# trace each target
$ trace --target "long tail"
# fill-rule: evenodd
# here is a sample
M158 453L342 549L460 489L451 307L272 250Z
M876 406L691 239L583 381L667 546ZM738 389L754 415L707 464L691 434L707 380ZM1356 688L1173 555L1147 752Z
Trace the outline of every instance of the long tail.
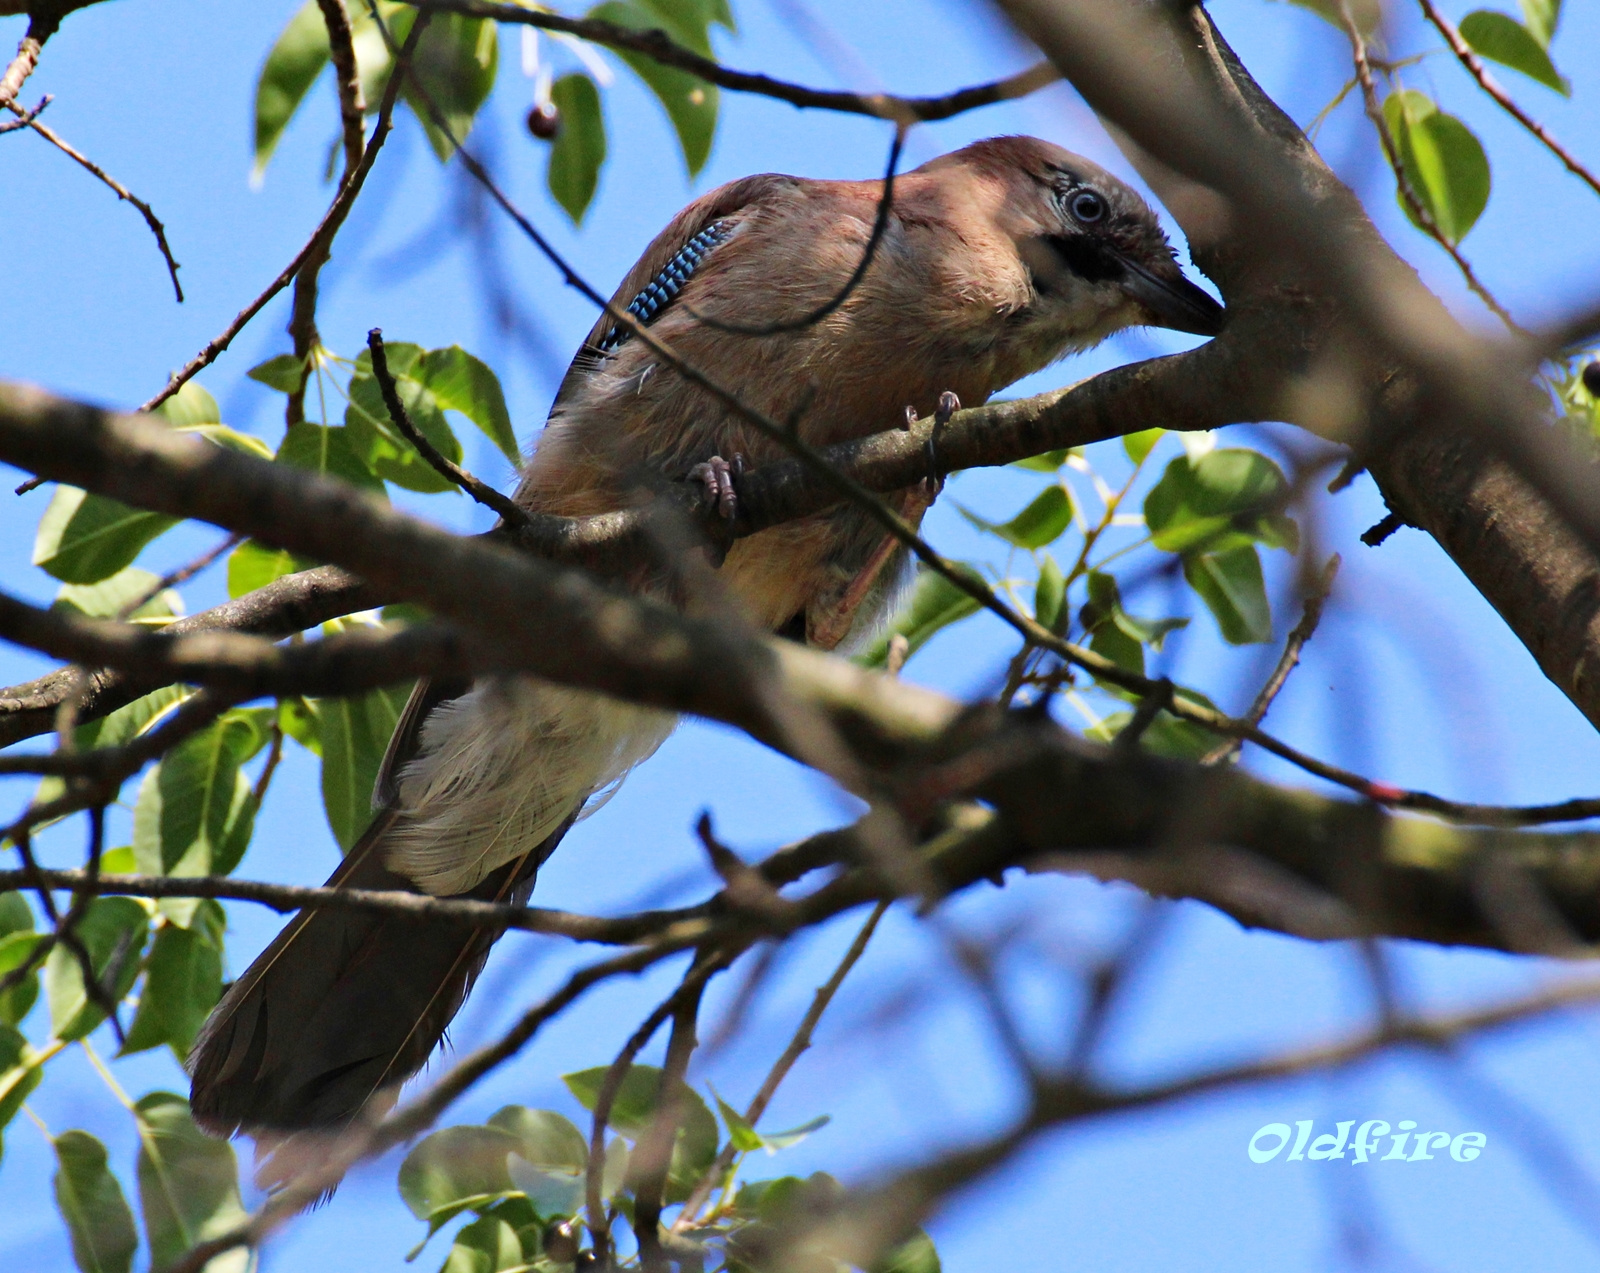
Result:
M192 1112L201 1126L215 1134L325 1127L349 1121L374 1095L397 1086L424 1066L481 970L490 948L504 931L374 912L321 909L301 912L232 986L205 1025L189 1057ZM384 866L383 842L396 816L382 811L327 883L332 888L417 891L409 881ZM530 893L537 870L571 825L571 817L536 849L493 872L464 897L521 903Z

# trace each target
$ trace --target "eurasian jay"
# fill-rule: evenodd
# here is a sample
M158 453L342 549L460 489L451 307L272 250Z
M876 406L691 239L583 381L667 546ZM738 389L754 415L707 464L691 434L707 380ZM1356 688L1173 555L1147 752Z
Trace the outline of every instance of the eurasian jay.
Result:
M909 407L926 416L947 392L973 406L1022 377L1131 325L1156 325L1209 336L1220 330L1223 308L1183 275L1152 211L1136 192L1094 163L1040 140L1005 136L935 159L895 181L891 213L869 269L841 304L807 327L792 324L838 296L864 257L883 191L881 181L824 181L765 174L733 182L689 204L649 246L613 298L675 351L770 418L795 421L803 439L819 446L896 427ZM328 884L523 903L539 867L582 813L663 742L675 724L671 715L522 677L490 677L468 684L420 683L396 730L373 798L380 811ZM339 1125L420 1069L441 1039L500 932L369 912L303 911L232 986L208 1021L190 1056L193 1113L217 1134ZM524 508L574 517L610 511L638 497L638 471L702 483L720 504L736 493L725 456L756 466L782 453L605 315L579 348L524 473L516 498ZM719 570L727 596L752 624L830 649L879 622L902 566L877 524L849 504L736 541ZM913 521L931 498L927 485L898 499ZM740 328L791 327L762 336Z

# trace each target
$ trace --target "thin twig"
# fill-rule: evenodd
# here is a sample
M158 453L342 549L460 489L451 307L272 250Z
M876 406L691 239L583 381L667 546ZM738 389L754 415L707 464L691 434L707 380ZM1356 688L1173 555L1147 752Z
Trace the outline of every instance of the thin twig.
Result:
M528 513L509 498L445 457L415 425L398 393L398 388L388 365L381 329L373 327L368 334L372 370L392 422L399 431L434 469L476 501L494 511L511 527L525 527L531 523Z
M662 1248L660 1225L663 1192L685 1106L683 1095L688 1066L697 1042L697 1017L706 984L702 979L692 990L681 996L673 1011L671 1030L657 1090L656 1111L647 1130L639 1136L630 1160L630 1173L635 1180L633 1228L644 1273L670 1273L670 1267Z
M1059 72L1046 61L1005 79L933 97L907 97L809 88L766 76L729 69L672 41L665 31L657 29L636 30L598 19L574 19L544 10L477 0L414 0L420 12L450 12L564 33L615 49L641 54L663 65L678 68L725 89L769 97L801 107L872 116L903 124L944 120L976 108L1025 96L1059 79Z
M1525 331L1483 285L1457 245L1445 234L1411 183L1402 156L1378 102L1365 40L1349 9L1348 0L1340 0L1340 11L1351 46L1358 80L1361 86L1366 114L1379 135L1381 147L1393 171L1403 201L1418 225L1450 255L1468 286L1515 335L1527 336Z
M412 53L430 17L426 10L418 15L397 58L380 104L375 127L358 166L349 180L343 182L334 200L303 247L277 277L180 370L171 377L166 386L138 409L145 412L153 410L202 370L211 364L265 305L294 280L303 265L332 242L344 222L391 129L393 112Z
M1340 558L1336 553L1327 562L1304 599L1301 618L1289 634L1278 662L1241 720L1251 726L1259 726L1290 675L1298 665L1303 648L1314 634L1321 618L1323 606L1329 596L1340 565ZM1201 757L1200 764L1209 766L1227 762L1242 749L1242 740L1234 737Z
M342 0L317 0L329 37L329 55L335 69L335 78L340 108L345 164L341 182L348 181L360 163L365 150L364 125L365 105L361 80L353 45L353 37L349 17Z
M814 994L812 1002L787 1046L774 1063L745 1111L744 1120L752 1128L761 1119L779 1087L800 1057L811 1046L814 1030L847 976L862 956L890 902L885 900L878 902L830 977ZM730 1140L692 1190L672 1228L673 1233L690 1228L711 1193L733 1164L737 1151Z
M898 125L892 140L880 197L870 235L858 264L846 282L833 297L800 318L764 325L743 325L712 317L683 302L685 310L697 321L715 330L737 335L762 337L801 331L814 325L839 309L855 291L870 267L888 227L892 213L894 184L907 127Z
M1419 0L1425 16L1439 31L1458 59L1483 90L1549 150L1574 174L1600 195L1600 180L1544 127L1524 110L1495 79L1455 26L1443 15L1432 0Z
M124 185L46 126L30 118L27 125L54 145L106 185L121 199L130 203L140 212L154 236L167 268L178 302L182 304L184 297L178 277L179 264L175 260L168 244L163 224L155 215L149 204L135 195ZM28 114L13 101L0 102L14 114L23 117Z
M0 135L21 130L27 128L54 99L52 94L45 94L33 109L22 113L18 118L4 124L0 124Z

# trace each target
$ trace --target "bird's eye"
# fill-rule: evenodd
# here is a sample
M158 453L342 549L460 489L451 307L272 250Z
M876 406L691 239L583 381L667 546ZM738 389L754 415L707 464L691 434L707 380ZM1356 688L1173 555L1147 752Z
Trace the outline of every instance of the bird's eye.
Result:
M1077 221L1087 224L1097 222L1104 216L1106 209L1105 200L1095 192L1083 189L1071 197L1068 203L1069 212Z

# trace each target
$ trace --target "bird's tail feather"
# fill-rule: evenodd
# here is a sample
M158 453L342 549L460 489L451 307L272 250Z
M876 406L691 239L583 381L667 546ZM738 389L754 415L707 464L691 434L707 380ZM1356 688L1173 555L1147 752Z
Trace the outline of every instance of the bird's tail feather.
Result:
M189 1057L194 1117L213 1134L337 1126L352 1119L372 1097L396 1087L421 1068L440 1041L502 930L379 912L323 908L302 911L231 987L204 1027ZM417 891L410 881L385 866L384 842L398 820L393 812L381 812L327 883L332 888ZM481 900L521 902L531 888L536 871L571 825L570 817L536 848L490 873L464 897Z

